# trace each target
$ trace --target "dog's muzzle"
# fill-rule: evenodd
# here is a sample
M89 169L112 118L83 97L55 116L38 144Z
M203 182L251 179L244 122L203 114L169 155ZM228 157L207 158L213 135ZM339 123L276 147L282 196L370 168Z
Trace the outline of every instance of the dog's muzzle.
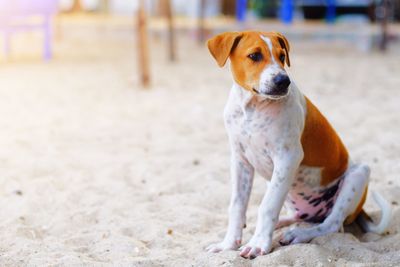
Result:
M283 74L277 74L273 79L273 86L271 89L267 94L273 96L283 96L287 94L288 93L288 89L291 82L288 76Z

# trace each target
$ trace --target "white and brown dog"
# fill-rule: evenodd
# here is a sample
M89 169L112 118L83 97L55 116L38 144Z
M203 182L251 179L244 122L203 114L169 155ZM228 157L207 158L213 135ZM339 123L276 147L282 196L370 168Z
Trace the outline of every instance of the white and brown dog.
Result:
M229 222L226 236L222 242L210 245L207 250L213 252L238 249L242 240L242 232L246 219L246 213L255 171L270 181L267 190L258 211L258 219L254 234L250 241L241 248L240 256L251 258L268 253L271 248L272 235L275 229L301 221L313 223L309 228L295 227L286 231L281 240L281 244L291 244L309 241L315 237L338 231L345 224L349 224L358 217L366 230L378 233L384 232L390 222L391 206L378 194L373 192L373 197L383 211L380 224L374 225L362 209L366 197L370 172L368 165L352 163L345 147L337 134L329 123L314 105L304 96L289 78L284 68L285 64L290 66L288 41L282 34L273 32L245 31L247 32L229 32L218 35L208 41L208 48L220 67L224 66L229 57L234 83L224 111L224 118L231 148L231 170L232 192L229 210ZM280 212L284 203L293 214L279 218Z

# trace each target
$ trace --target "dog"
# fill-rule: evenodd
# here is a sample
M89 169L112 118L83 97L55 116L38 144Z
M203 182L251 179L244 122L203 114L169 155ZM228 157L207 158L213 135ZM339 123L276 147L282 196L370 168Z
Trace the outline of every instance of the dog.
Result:
M307 228L296 226L284 232L280 240L281 245L293 244L307 242L316 237L339 231L342 227L357 220L365 230L381 234L389 225L391 214L390 204L380 195L372 190L372 196L379 206L382 214L380 222L375 225L362 208L366 198L370 173L370 169L367 165L353 163L344 145L338 135L327 120L306 96L302 94L288 75L284 65L290 66L290 47L287 38L282 34L275 32L243 31L222 33L207 41L208 50L221 68L229 60L234 82L224 112L224 120L229 139L231 154L231 173L232 191L229 208L229 220L226 235L222 242L210 245L205 249L211 252L218 252L224 250L236 250L241 246L243 229L246 222L246 212L252 187L255 171L270 181L258 210L258 217L254 234L247 244L240 247L240 256L247 258L252 258L269 253L274 230L298 222L308 222L312 225ZM278 217L284 204L288 208L290 215Z

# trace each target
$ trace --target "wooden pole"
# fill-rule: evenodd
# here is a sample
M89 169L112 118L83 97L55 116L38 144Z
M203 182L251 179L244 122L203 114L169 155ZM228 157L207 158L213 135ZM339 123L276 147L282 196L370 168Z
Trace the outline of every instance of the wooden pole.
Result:
M198 23L198 40L202 45L205 40L205 24L204 20L205 14L206 0L200 0L199 20Z
M388 0L383 0L381 8L382 8L381 13L382 11L381 26L381 33L380 50L382 51L386 51L387 47L388 39L388 16Z
M100 3L100 8L101 12L105 14L109 14L110 4L109 5L109 0L101 0Z
M139 5L137 16L138 16L137 33L138 31L138 50L139 68L141 85L144 87L148 87L150 83L149 65L148 46L147 26L146 21L145 0L140 0Z
M74 0L73 5L71 11L74 12L81 12L82 10L82 6L80 0Z
M166 15L168 22L168 32L169 52L169 60L172 62L176 60L176 55L175 50L176 52L175 46L176 48L174 29L173 18L173 14L172 10L171 1L169 0L164 0L165 2L166 11Z

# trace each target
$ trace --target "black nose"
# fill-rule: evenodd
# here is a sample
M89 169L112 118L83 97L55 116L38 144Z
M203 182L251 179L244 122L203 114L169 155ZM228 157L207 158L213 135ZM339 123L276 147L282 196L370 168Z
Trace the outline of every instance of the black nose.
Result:
M279 91L285 91L287 89L291 82L288 76L287 75L279 74L273 78L273 81L278 92Z

